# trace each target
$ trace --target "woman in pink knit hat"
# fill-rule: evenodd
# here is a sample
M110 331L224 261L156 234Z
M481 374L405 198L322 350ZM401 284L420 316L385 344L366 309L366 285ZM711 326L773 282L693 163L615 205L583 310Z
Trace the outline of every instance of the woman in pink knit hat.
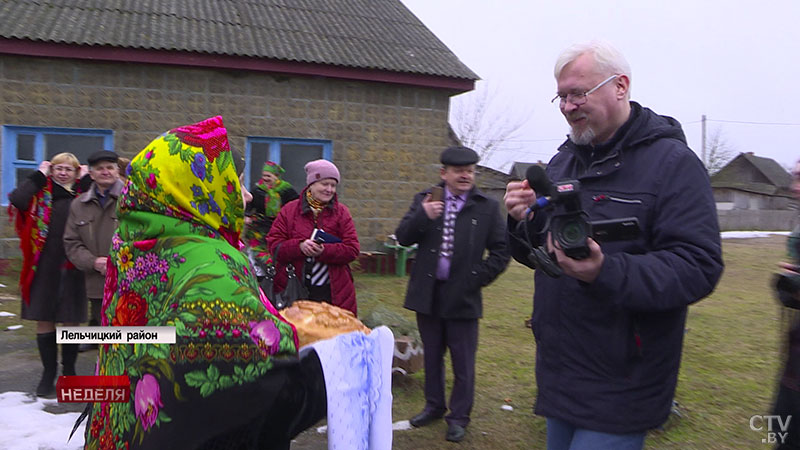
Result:
M341 177L337 168L331 161L320 159L306 163L305 168L307 185L301 193L299 199L289 202L280 210L267 237L269 248L276 266L274 285L277 293L285 288L287 277L286 265L292 264L294 271L308 289L310 300L327 302L357 314L355 291L349 263L356 259L361 250L354 224L348 208L337 200L336 189ZM322 238L311 239L315 229L325 232Z

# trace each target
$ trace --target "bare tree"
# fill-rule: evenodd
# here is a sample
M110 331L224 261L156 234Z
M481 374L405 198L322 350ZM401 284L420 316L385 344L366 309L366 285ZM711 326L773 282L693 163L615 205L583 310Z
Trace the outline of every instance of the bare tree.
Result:
M489 85L484 86L468 93L457 96L452 100L450 118L451 127L462 144L475 150L480 155L481 161L485 162L494 151L516 137L519 130L526 123L531 114L514 112L508 103L502 105L496 92L490 92Z
M736 149L727 142L721 130L718 128L711 133L706 145L706 160L704 163L709 174L712 175L721 169L736 156Z

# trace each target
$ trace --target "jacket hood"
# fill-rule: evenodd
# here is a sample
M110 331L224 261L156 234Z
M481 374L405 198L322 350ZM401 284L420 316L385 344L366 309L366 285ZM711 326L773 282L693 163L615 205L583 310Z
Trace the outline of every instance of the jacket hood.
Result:
M662 139L670 138L678 140L685 144L687 143L685 135L679 122L672 117L660 115L648 108L642 106L636 102L631 101L631 116L628 120L611 139L613 151L622 148L631 148ZM568 140L561 145L559 150L576 150L582 148Z
M637 111L628 133L620 140L619 144L626 146L633 146L651 142L658 139L669 138L677 139L685 144L687 143L685 135L679 122L675 119L669 116L659 115L650 109L642 106L635 102L631 102L632 112Z

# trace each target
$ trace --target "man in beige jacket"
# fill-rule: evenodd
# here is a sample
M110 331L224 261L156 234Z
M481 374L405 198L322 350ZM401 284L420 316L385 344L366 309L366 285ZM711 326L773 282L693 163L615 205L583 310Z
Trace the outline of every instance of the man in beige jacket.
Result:
M107 260L113 235L117 227L116 203L124 184L120 181L117 163L119 158L117 154L111 151L104 150L93 153L88 159L90 175L93 181L88 191L75 198L72 202L64 234L64 244L67 257L77 267L85 273L86 292L90 302L91 312L89 325L100 325L100 317ZM81 351L96 347L82 346Z

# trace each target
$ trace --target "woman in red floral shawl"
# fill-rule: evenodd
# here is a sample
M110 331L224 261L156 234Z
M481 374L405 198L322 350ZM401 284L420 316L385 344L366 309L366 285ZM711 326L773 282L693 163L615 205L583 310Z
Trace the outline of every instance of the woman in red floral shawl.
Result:
M20 279L20 291L22 299L21 318L36 321L37 345L44 370L36 391L39 396L50 396L55 392L54 382L57 372L57 351L55 323L75 326L87 319L87 301L82 273L67 260L62 240L71 202L76 194L76 183L80 170L78 159L72 153L61 153L54 156L51 161L43 161L38 170L30 174L9 196L10 203L9 212L16 215L15 225L23 255L23 264ZM75 375L78 344L62 344L62 375Z

